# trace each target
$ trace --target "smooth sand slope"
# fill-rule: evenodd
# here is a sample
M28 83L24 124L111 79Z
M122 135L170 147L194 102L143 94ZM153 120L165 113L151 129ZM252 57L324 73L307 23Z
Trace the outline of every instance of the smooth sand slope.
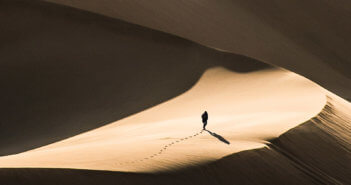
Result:
M188 0L184 1L176 0L155 0L149 1L131 0L127 1L119 0L106 0L102 1L96 0L44 0L51 2L74 7L120 19L180 36L207 46L247 56L268 63L283 67L306 77L344 98L351 99L351 78L349 70L351 66L351 57L349 53L351 24L348 23L351 18L351 2L346 0L333 1L319 0L286 0L282 1L272 0L223 0L219 2L214 0Z
M205 73L193 88L181 95L162 104L103 127L91 131L56 143L23 153L0 158L1 169L0 173L1 181L8 184L22 183L27 184L60 184L64 183L77 184L210 184L278 184L350 184L350 154L351 144L350 104L307 80L293 73L277 69L266 70L244 74L240 74L221 68L212 68ZM210 116L208 128L209 132L199 132L201 128L200 115L203 109L209 110ZM91 169L100 171L86 171L80 169ZM77 169L56 169L54 168L73 168Z
M46 146L20 154L0 158L0 167L36 167L71 168L101 170L149 172L160 171L201 164L218 159L230 154L245 150L264 147L268 141L318 114L326 103L326 97L319 87L305 79L290 72L275 69L245 74L238 74L219 67L206 71L197 84L190 90L175 98L150 109L95 130ZM218 135L217 137L213 136L208 132L204 131L200 133L202 126L200 115L206 109L210 115L208 130Z

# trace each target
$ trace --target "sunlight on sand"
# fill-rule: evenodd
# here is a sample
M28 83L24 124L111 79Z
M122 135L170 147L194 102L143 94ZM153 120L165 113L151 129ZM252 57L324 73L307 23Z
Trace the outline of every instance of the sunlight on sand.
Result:
M293 73L279 69L273 69L247 73L235 73L220 67L207 70L196 85L190 90L175 98L139 113L105 126L62 141L30 151L15 155L0 157L0 167L34 167L57 168L72 168L102 170L145 172L175 169L212 161L233 153L245 150L264 147L269 140L306 121L318 114L326 102L325 92L319 86L300 76ZM207 128L209 132L202 131L201 115L206 109L210 115Z

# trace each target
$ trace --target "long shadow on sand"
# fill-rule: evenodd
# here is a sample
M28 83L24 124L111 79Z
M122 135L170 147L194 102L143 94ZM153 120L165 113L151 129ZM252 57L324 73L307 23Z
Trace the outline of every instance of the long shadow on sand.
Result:
M211 135L214 137L215 137L222 142L223 142L229 145L230 143L230 142L220 135L217 134L206 129L203 129L206 131Z

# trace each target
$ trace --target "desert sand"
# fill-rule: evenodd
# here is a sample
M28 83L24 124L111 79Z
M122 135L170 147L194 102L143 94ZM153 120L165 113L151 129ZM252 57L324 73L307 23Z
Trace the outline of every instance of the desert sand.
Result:
M272 67L244 56L216 51L178 37L152 30L125 22L74 9L36 1L0 1L0 7L2 27L0 36L3 44L0 51L1 63L0 72L1 76L0 81L3 89L0 93L0 115L4 129L0 129L1 140L0 155L7 155L21 152L49 144L107 124L139 112L168 100L186 91L194 85L206 69L216 66L223 66L237 72L243 73Z
M151 172L183 167L200 164L211 161L217 160L227 155L246 150L265 147L269 140L277 137L288 130L310 119L319 113L326 103L326 97L319 87L311 82L290 72L274 69L246 74L238 74L218 67L207 71L193 88L179 96L154 107L105 126L59 142L20 154L0 158L0 167L35 167L68 168L118 171ZM208 130L218 134L231 144L224 143L202 130L200 115L206 109L210 114Z
M220 3L208 1L151 1L83 1L47 0L53 3L42 1L0 0L0 21L3 26L0 30L0 82L3 89L0 93L0 184L12 185L25 184L183 184L351 184L351 105L346 99L350 99L349 57L347 51L349 38L346 26L342 26L344 20L349 17L347 2L340 2L335 4L293 1L284 3L268 1L264 4L253 1L224 1ZM201 114L206 110L209 114L207 130L202 130ZM325 17L324 10L336 13L331 17ZM294 12L299 7L303 7L300 12Z
M181 95L154 107L116 122L53 144L18 154L0 158L1 168L0 173L4 182L11 184L15 183L37 184L44 183L108 184L116 182L123 184L230 184L234 181L243 184L297 183L308 184L344 184L350 182L348 176L350 172L350 157L347 153L350 148L350 104L299 75L280 69L269 69L243 74L232 72L223 68L213 68L206 71L195 86ZM207 110L210 114L208 131L201 131L200 110Z

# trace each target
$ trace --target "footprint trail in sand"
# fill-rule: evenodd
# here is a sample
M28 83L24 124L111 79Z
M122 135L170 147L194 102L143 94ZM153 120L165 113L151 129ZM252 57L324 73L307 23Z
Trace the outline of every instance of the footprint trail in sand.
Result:
M168 148L177 143L180 143L186 140L197 136L202 134L204 130L200 130L202 131L196 133L196 134L185 137L169 143L163 146L158 152L141 159L130 161L123 162L119 162L118 165L133 164L133 163L142 162L146 160L148 160L156 157L160 155L168 149Z

